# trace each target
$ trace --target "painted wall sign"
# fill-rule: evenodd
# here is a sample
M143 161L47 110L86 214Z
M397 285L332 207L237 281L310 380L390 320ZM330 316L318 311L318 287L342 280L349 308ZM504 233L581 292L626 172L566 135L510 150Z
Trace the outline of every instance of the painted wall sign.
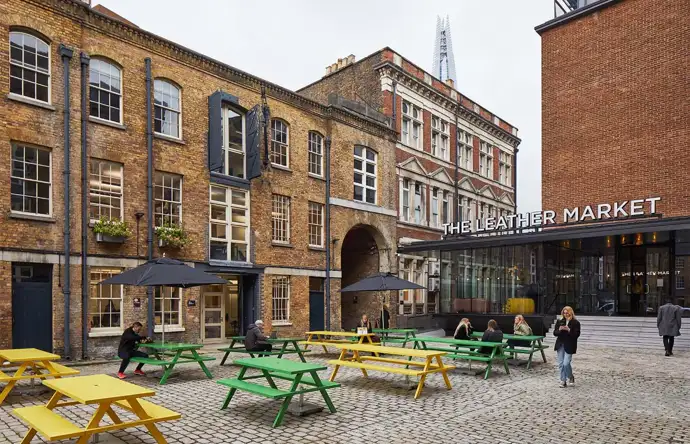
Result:
M494 217L443 224L445 235L476 233L533 228L556 224L556 212L551 210L501 216L497 218ZM566 209L562 210L562 219L564 223L569 223L623 218L631 216L655 215L657 202L661 201L661 197L652 197L645 199L640 199L589 206Z

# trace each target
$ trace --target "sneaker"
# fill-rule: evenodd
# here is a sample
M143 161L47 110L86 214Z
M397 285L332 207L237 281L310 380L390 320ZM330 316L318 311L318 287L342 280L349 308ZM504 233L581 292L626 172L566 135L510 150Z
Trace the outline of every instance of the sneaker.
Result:
M575 384L575 380L574 376L571 375L568 382L570 385L574 385Z
M560 388L566 388L567 386L567 382L565 381L561 381L560 384Z
M118 378L121 379L125 379L126 377L126 375L122 372L118 372L117 375Z
M147 375L142 370L136 369L133 373L137 375L143 376Z

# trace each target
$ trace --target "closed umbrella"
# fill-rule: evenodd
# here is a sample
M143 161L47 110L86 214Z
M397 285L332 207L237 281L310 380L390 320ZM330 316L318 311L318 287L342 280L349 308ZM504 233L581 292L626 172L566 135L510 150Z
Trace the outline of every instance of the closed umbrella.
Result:
M139 266L100 282L101 285L128 285L154 287L159 286L187 288L205 285L218 284L226 284L226 280L197 269L188 266L181 261L164 257L156 259L150 260ZM164 302L165 296L163 293L162 306L162 341L165 342L165 314Z

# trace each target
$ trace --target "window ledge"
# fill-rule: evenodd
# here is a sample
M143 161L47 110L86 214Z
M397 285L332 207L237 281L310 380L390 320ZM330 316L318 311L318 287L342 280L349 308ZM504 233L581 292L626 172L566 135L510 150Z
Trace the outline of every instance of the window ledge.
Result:
M165 325L165 333L185 332L186 330L187 329L183 326L177 325ZM163 326L161 325L155 325L154 328L154 332L157 333L162 333L163 331Z
M290 248L294 248L294 246L292 244L288 243L281 243L279 242L273 241L272 240L271 245L277 247Z
M323 247L309 245L308 248L310 250L315 251L324 252L327 250Z
M309 177L317 180L326 181L325 177L317 175L312 173L308 173L308 175Z
M56 109L55 107L45 102L40 101L35 99L28 98L14 93L8 93L6 97L10 100L41 108L46 109L51 111L55 111Z
M181 145L186 145L186 143L181 139L170 136L164 134L156 133L154 131L154 138L167 141L173 143L175 143Z
M115 337L123 335L123 330L121 328L111 329L100 329L96 328L91 330L88 334L88 338L107 337Z
M272 321L271 326L274 327L282 327L291 326L293 325L292 322L288 321Z
M19 213L14 212L10 212L9 217L13 219L27 220L43 222L51 223L55 223L56 219L51 216L36 215Z
M288 167L281 165L273 163L271 163L271 168L278 170L287 172L291 173L294 171Z
M125 125L109 121L91 116L89 116L89 122L95 123L103 125L122 130L126 130L127 128Z

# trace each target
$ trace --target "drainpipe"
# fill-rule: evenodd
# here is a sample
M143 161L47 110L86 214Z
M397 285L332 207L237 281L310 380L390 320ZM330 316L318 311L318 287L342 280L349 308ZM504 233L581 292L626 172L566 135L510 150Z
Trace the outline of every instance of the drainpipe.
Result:
M455 185L454 188L454 192L455 208L454 212L455 216L455 221L460 222L459 210L458 191L458 175L459 163L458 165L459 150L460 148L458 140L458 130L459 132L458 123L458 113L456 108L455 117L455 122L456 134L455 140L456 154L454 162L455 167L454 178ZM455 106L460 106L461 100L460 96L459 103Z
M397 82L393 81L392 83L393 91L392 108L393 106L392 115L392 128L397 131Z
M89 325L88 314L88 272L87 260L88 246L88 225L89 219L87 203L88 198L87 149L87 135L88 109L87 105L88 89L87 77L90 60L89 56L82 52L80 56L81 66L81 179L82 183L81 190L81 235L82 289L82 355L85 359L88 355L88 329Z
M64 305L64 357L69 359L70 355L70 300L71 292L70 286L71 282L70 277L70 248L71 246L70 237L70 139L71 100L70 93L70 62L73 56L73 50L60 43L59 50L63 64L64 94L64 107L63 111L64 127L64 161L63 170L64 192L64 222L63 226L64 240L65 268L65 275L63 287Z
M326 278L325 282L326 304L326 330L330 332L330 318L331 288L330 281L331 259L331 238L330 215L330 188L331 182L330 165L331 137L326 137L325 144L325 173L326 177L325 206L325 233L326 261Z
M146 106L146 113L147 123L146 127L147 143L147 201L148 255L149 260L153 260L153 189L153 143L151 105L152 87L151 58L145 58ZM152 287L147 287L147 298L148 302L147 319L148 336L153 338L154 332L153 317L154 302Z
M513 165L513 179L512 177L513 183L512 181L514 192L514 198L515 208L514 212L517 213L517 163L518 165L517 158L519 150L517 147L515 149Z

